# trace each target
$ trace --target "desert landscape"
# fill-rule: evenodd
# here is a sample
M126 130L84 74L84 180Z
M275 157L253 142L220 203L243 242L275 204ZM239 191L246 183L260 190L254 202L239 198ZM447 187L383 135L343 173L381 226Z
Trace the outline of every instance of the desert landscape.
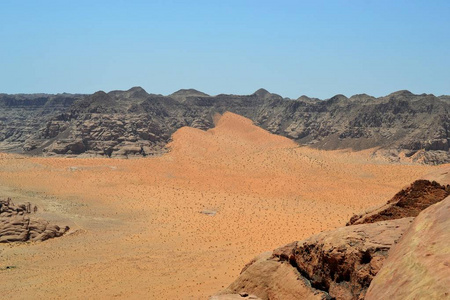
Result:
M338 0L316 1L176 1L40 1L0 1L0 299L14 299L291 300L450 300L450 38L450 1L356 1Z
M10 197L15 204L29 202L38 207L35 216L71 228L63 236L42 242L0 243L0 272L2 279L2 297L10 299L74 299L80 297L102 299L205 299L225 288L236 278L247 263L259 253L269 251L294 241L345 225L353 215L383 205L399 191L417 179L449 165L434 166L407 161L395 162L373 154L373 149L358 151L347 149L327 151L300 145L288 138L272 134L254 124L251 120L233 113L214 114L212 129L204 130L184 126L174 133L165 154L134 159L46 157L36 157L5 153L0 155L0 190L2 198Z

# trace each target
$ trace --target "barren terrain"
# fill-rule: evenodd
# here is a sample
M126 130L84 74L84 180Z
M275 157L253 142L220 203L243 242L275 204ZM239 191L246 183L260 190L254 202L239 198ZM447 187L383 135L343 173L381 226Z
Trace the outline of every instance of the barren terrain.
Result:
M322 231L344 225L354 213L383 204L403 187L436 168L428 165L394 164L370 157L371 151L325 151L302 147L289 139L271 134L256 126L249 120L230 112L216 119L216 127L207 131L185 127L176 131L170 144L171 152L162 156L136 159L83 158L37 158L0 153L0 197L12 197L15 202L29 201L39 207L38 214L61 225L69 225L71 229L65 236L39 243L0 245L0 272L2 280L2 297L19 299L84 298L161 299L203 299L226 286L236 278L243 266L257 254Z

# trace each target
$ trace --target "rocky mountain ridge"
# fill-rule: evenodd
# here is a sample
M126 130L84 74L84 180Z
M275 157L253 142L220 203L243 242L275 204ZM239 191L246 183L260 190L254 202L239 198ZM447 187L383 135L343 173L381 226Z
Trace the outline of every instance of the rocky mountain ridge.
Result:
M178 91L168 96L150 94L140 87L135 87L125 91L97 92L91 95L60 94L56 95L39 94L27 95L22 94L12 95L0 94L0 151L13 152L34 155L71 155L124 157L153 155L167 151L166 145L175 131L184 126L206 129L214 127L213 116L228 111L250 118L255 124L269 131L292 139L301 145L307 145L327 150L349 148L356 150L377 149L375 153L394 161L404 159L432 164L450 163L450 100L449 96L436 96L429 94L414 95L408 91L400 91L378 98L363 94L355 95L349 98L341 94L325 100L302 96L295 100L285 98L261 89L250 95L224 95L211 96L192 89Z

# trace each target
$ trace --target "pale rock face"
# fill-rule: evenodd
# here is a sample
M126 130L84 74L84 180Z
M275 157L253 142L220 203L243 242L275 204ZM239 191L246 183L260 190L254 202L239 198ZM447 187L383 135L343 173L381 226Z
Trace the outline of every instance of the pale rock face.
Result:
M450 299L450 196L445 200L428 208L419 214L396 246L392 248L387 259L368 289L366 300L391 299Z
M274 251L274 256L289 262L299 270L302 275L310 281L312 287L322 291L326 291L330 296L339 299L358 299L363 297L372 279L376 275L387 256L390 248L396 243L412 222L412 218L403 218L403 219L384 221L371 224L365 224L339 228L335 230L323 232L303 241L297 242Z

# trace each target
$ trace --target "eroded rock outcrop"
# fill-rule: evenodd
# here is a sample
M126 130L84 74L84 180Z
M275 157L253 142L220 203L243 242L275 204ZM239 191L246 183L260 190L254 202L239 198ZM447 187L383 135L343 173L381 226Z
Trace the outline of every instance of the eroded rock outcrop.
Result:
M435 181L423 180L417 180L408 187L399 192L383 206L367 213L353 216L347 224L347 225L352 225L368 223L373 223L379 221L397 219L407 217L416 217L421 211L434 204L441 201L450 195L450 185L441 185Z
M428 208L419 214L397 245L391 249L389 256L367 290L366 300L391 299L405 300L410 299L450 299L450 196L443 201Z
M379 270L387 256L390 249L400 238L412 222L412 218L403 218L403 219L379 222L375 224L365 224L339 228L335 230L321 233L306 240L294 243L274 251L273 255L281 260L289 261L304 277L310 281L312 287L327 292L332 297L338 299L362 299L372 280Z
M69 230L69 227L62 228L55 224L52 224L45 220L38 218L32 216L32 213L37 211L37 207L33 207L30 203L18 205L13 204L10 199L5 200L0 200L0 243L35 241L43 241L52 238L61 236Z

